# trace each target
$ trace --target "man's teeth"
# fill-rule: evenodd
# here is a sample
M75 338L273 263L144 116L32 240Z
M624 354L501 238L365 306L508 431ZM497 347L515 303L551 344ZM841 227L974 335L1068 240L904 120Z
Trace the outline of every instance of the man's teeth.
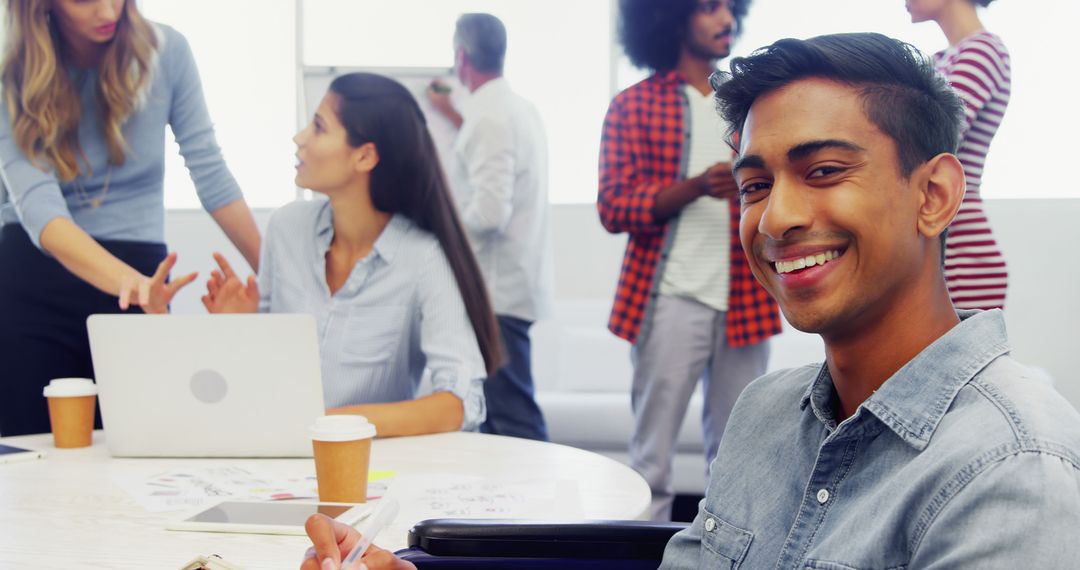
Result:
M798 270L817 265L822 265L840 256L839 250L831 250L797 259L785 261L776 261L775 264L776 271L781 274L787 273Z

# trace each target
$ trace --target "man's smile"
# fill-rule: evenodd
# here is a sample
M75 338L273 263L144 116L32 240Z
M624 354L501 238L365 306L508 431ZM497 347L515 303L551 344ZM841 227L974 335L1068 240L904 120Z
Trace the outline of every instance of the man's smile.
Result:
M787 260L778 260L773 263L775 270L780 274L788 273L819 265L823 265L841 256L842 251L833 249L794 258Z

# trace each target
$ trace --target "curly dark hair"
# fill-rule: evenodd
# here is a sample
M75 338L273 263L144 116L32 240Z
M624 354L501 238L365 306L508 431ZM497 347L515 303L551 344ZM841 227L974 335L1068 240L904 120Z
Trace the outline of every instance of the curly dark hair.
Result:
M619 0L619 17L618 34L620 43L630 60L635 66L656 71L666 71L674 68L677 64L683 40L690 18L699 2L698 0ZM746 16L751 0L729 0L732 14L735 20L735 36L741 31L742 19Z

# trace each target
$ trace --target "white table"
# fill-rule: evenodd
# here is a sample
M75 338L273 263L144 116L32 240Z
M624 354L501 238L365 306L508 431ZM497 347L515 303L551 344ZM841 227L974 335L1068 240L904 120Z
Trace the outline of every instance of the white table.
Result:
M238 460L234 459L112 459L104 445L104 435L97 431L91 448L68 450L53 449L50 435L1 438L1 443L47 450L48 458L0 465L0 568L25 568L176 569L198 555L214 553L249 570L264 568L297 568L309 543L305 537L168 531L163 524L181 513L149 513L112 481L117 474L146 476L183 467L249 463L281 474L306 475L315 471L311 459ZM531 479L576 480L580 497L580 512L584 519L643 519L651 496L645 480L628 467L600 455L561 445L473 433L450 433L426 436L375 440L372 453L372 468L397 472L397 476L428 473L448 473L489 478L494 481L518 481ZM381 547L394 550L405 547L408 528L417 521L398 520L375 541Z

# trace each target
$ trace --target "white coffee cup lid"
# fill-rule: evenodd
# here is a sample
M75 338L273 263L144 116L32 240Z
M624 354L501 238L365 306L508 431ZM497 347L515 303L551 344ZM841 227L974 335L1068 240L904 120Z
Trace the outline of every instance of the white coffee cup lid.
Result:
M51 380L49 384L44 389L42 394L46 397L80 397L96 395L98 391L97 387L93 380L84 378L60 378Z
M319 441L336 442L350 441L361 439L373 438L376 434L376 427L368 421L366 417L358 415L329 415L318 418L310 428L310 433L313 440Z

